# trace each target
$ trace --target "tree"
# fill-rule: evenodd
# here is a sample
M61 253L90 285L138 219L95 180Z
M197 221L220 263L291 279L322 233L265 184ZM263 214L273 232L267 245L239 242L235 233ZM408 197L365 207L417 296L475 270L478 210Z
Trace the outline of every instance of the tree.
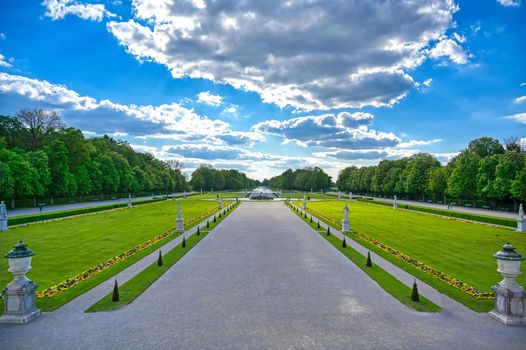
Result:
M469 151L464 151L452 160L452 171L448 181L448 193L455 198L472 198L476 197L478 165L481 157L476 153Z
M433 195L436 198L441 198L445 195L447 187L447 181L448 179L445 167L437 167L430 170L429 175L428 181L426 185L426 192Z
M14 194L14 180L10 168L6 162L0 161L0 199L12 198Z
M481 158L484 158L492 155L499 154L504 154L504 148L500 142L497 139L489 137L481 137L470 142L467 150L476 154Z
M71 187L68 181L71 181L71 177L69 171L69 167L68 152L66 147L62 141L58 140L54 140L50 145L45 147L43 151L47 154L49 161L49 168L51 179L50 185L48 190L51 196L60 196L70 192Z
M424 194L431 169L437 168L440 164L431 154L421 153L410 157L405 170L407 175L405 179L405 189L408 194L419 196Z
M28 136L28 149L34 150L43 145L43 143L50 135L54 131L61 129L63 125L61 121L60 116L55 110L47 110L39 108L34 108L30 109L26 108L19 111L16 115L17 120L23 125Z

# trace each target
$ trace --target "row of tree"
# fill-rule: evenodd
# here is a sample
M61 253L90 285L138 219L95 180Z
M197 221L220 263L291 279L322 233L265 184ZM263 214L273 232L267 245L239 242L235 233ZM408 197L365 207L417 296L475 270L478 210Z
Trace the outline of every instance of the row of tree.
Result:
M329 189L332 185L331 177L325 173L322 169L318 167L313 168L297 169L295 170L289 169L284 172L283 173L268 180L268 186L274 189L309 191L312 189L314 191L325 190Z
M166 192L189 190L189 186L181 170L181 165L178 161L163 162L148 154L135 152L130 145L125 142L115 140L107 136L86 139L79 129L64 127L57 112L41 109L23 109L14 117L0 116L0 200L11 200L14 206L14 199L25 198L33 198L34 204L37 198L52 197L114 194L119 193Z
M343 169L338 176L337 185L339 190L380 195L403 195L416 199L424 199L426 194L438 200L447 197L459 199L482 200L487 202L518 201L526 201L526 154L518 139L507 139L503 144L494 138L483 137L470 142L469 146L443 166L430 154L422 153L398 160L383 160L376 166L358 168L353 166Z
M250 189L254 187L256 183L255 181L247 177L246 174L234 169L216 169L208 164L201 164L192 174L190 183L193 190L197 191L204 190L208 191L211 190L235 190Z

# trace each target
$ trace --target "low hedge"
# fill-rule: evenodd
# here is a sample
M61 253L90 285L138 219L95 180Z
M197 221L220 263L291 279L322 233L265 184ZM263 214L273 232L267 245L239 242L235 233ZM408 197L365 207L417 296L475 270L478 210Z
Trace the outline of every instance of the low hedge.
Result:
M433 208L398 203L398 208L405 209L439 215L474 221L486 223L515 228L517 224L515 220L511 219L495 217L488 216L463 212L452 211ZM393 204L392 202L380 201L367 198L358 198L357 200L362 202L378 204L379 205L390 206L390 208Z
M90 207L45 213L35 214L15 217L13 218L9 218L8 223L11 226L36 222L41 221L54 219L67 217L77 215L97 212L109 210L119 208L125 207L129 204L126 202L107 205ZM133 201L132 204L134 205L138 205L157 202L166 200L162 198L153 198L155 199Z

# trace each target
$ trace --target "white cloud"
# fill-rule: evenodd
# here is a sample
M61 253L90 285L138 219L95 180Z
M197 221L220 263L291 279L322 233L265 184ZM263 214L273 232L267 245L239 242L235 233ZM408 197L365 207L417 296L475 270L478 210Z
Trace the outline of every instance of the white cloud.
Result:
M497 2L506 7L519 7L521 3L521 1L519 0L497 0Z
M235 116L236 114L237 116L238 108L240 106L234 105L232 105L230 106L224 110L224 113L227 113Z
M10 63L6 60L4 55L0 54L0 67L10 67L13 65Z
M454 40L449 38L444 38L438 42L435 47L430 50L430 57L437 59L439 58L446 57L452 61L458 64L464 64L468 63L468 56L464 49Z
M400 139L392 133L381 132L369 129L374 117L372 114L360 112L352 113L342 112L338 114L328 114L317 116L309 116L294 118L283 121L271 120L259 123L253 126L252 130L260 133L282 137L286 143L293 142L303 146L316 146L328 148L357 149L367 149L389 147L394 146L400 143Z
M397 145L398 148L409 148L417 146L425 146L441 142L443 140L439 139L434 139L432 140L413 140L402 142Z
M41 3L47 8L45 15L55 20L63 19L66 15L75 15L85 20L100 21L105 17L116 17L116 15L107 10L103 4L98 4L84 3L80 1L72 0L45 0Z
M423 85L429 87L431 86L433 79L431 78L429 78L425 80L422 84Z
M72 113L77 120L90 128L101 127L104 133L117 133L116 136L123 136L124 133L145 138L173 139L189 141L206 141L220 144L251 145L264 139L263 135L249 131L233 131L227 122L198 115L193 109L189 109L177 103L164 104L156 106L148 105L125 105L106 100L99 101L89 96L82 96L62 85L53 84L49 82L0 72L0 93L18 95L33 101L39 101L51 107L69 111L90 112L91 119L98 114L104 121L103 125L85 120L82 114ZM141 122L135 124L131 121Z
M526 113L520 113L516 114L504 117L506 119L510 119L522 124L526 124Z
M129 52L139 60L154 61L167 67L175 78L187 77L208 79L215 82L229 84L236 88L259 93L264 102L304 110L377 106L391 106L405 96L416 85L408 72L423 63L430 55L429 46L442 38L446 31L454 26L453 15L459 8L453 0L436 0L431 4L424 2L389 0L379 3L361 0L350 3L336 0L319 2L311 1L283 2L247 1L219 1L212 3L193 0L168 1L134 0L132 4L134 18L127 21L110 21L106 27ZM461 56L462 48L454 41L456 47L444 42L434 49L434 55L447 56L457 63L465 63L467 58Z
M514 103L516 104L520 104L526 102L526 95L522 96L521 96L514 99Z
M213 106L218 106L222 104L223 103L223 99L221 96L212 94L208 91L204 91L206 92L201 92L197 95L198 99L197 102L202 103Z

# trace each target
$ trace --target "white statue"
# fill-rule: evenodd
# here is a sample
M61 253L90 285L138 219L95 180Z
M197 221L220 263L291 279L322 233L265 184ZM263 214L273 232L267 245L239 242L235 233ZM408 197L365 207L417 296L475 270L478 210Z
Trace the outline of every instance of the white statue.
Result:
M6 206L4 202L5 201L1 201L0 206L0 219L7 219L7 213Z
M524 216L525 216L524 212L523 205L524 204L520 203L519 208L519 213L518 211L519 218L520 220L524 220ZM4 206L5 208L5 205Z
M184 233L184 222L182 214L182 209L180 201L178 204L177 214L176 225L176 232L182 233L183 231Z
M127 206L128 208L132 208L132 201L131 194L129 194L128 202Z
M222 209L223 208L221 196L219 193L218 198L218 209Z
M307 203L306 194L304 194L303 209L306 210L307 208Z
M349 192L349 200L353 200L353 197L352 192Z
M395 209L397 209L398 205L397 204L397 197L396 195L394 196L393 207Z
M350 225L349 212L349 208L347 204L345 204L344 207L344 217L342 221L342 233L349 233L350 231Z
M178 203L177 218L178 219L182 219L182 210L181 203Z
M341 200L341 191L339 191L338 194L338 199Z

